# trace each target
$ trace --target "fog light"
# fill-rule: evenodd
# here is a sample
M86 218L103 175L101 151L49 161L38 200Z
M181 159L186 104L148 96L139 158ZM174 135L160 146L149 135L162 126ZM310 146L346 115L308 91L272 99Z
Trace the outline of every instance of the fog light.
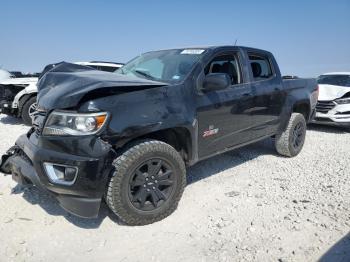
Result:
M77 176L78 168L76 167L69 166L56 164L48 163L44 163L44 167L47 175L49 179L52 183L66 185L70 185L74 184L75 181Z

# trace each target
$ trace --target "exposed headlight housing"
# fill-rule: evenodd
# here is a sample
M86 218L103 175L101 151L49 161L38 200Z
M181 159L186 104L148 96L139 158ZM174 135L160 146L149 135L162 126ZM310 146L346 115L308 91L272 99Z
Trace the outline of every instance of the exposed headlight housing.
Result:
M77 136L89 135L97 133L105 124L108 116L108 112L88 113L77 113L65 111L53 111L49 116L46 122L45 126L43 130L43 135L62 136L66 135Z
M337 99L334 101L338 104L350 104L350 97L348 98L343 98Z

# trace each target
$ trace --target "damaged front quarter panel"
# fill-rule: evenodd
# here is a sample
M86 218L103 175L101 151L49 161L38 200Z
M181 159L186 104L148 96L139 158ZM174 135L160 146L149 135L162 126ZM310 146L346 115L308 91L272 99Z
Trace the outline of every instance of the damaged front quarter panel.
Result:
M113 145L117 147L121 147L128 141L134 138L155 132L175 127L182 127L187 129L194 136L192 124L195 117L195 109L191 101L186 101L193 91L191 88L186 88L186 84L182 84L171 86L162 86L154 88L141 90L115 95L107 96L84 102L78 109L83 112L90 111L105 111L110 112L110 117L107 129L103 134L102 138L108 141Z

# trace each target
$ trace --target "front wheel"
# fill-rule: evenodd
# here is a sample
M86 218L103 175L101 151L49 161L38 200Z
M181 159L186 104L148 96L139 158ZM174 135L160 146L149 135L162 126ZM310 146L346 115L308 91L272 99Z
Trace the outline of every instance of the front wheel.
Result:
M31 97L28 101L27 100L24 104L21 111L21 116L24 123L25 124L31 126L33 117L36 110L37 104L36 99L37 101L36 95L35 97Z
M305 119L303 115L299 113L292 113L287 127L285 131L281 134L276 136L275 142L275 146L278 153L284 156L291 157L295 156L300 153L303 147L306 135L306 123Z
M184 163L178 152L171 146L163 142L155 140L141 141L128 149L115 160L113 165L115 169L107 188L106 201L111 210L122 220L127 224L132 225L146 225L160 220L171 214L176 208L184 190L186 183L186 172Z

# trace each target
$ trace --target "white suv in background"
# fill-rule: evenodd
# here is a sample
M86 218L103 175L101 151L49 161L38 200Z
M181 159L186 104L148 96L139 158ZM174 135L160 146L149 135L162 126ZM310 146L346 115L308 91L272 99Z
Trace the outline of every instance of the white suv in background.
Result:
M316 108L316 115L314 119L314 123L333 125L350 127L350 72L336 72L332 73L327 73L322 75L318 77L319 92L319 96L318 101Z
M32 125L32 117L36 109L36 105L37 87L38 77L30 77L28 78L10 78L4 81L0 81L0 113L21 117L26 125ZM75 62L75 64L83 65L88 66L101 71L113 72L124 65L121 63L103 62L95 61L90 62Z

